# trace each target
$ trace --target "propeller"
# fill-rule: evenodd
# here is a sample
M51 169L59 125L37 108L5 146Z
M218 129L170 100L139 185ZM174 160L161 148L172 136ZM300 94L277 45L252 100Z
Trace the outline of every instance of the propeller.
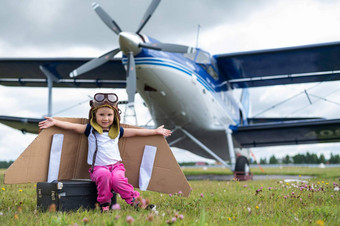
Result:
M158 5L159 5L160 1L161 0L153 0L149 6L140 23L139 28L136 32L138 35L140 32L151 17Z
M134 103L134 99L136 90L136 78L135 63L133 55L132 51L131 53L130 51L128 55L127 72L127 86L128 102L130 103Z
M84 64L71 72L69 76L71 77L75 77L79 75L94 69L102 65L111 59L118 53L121 51L119 50L121 49L117 48L97 58L95 58Z
M141 43L140 42L139 47L147 48L160 51L172 52L179 53L190 53L195 51L195 48L183 45L174 44L166 43L154 43L150 44L146 43Z
M126 79L128 98L128 102L132 104L134 103L134 98L136 91L136 76L134 55L137 55L141 50L141 48L146 48L161 51L173 52L182 53L186 53L193 52L193 48L188 46L166 43L149 44L144 42L140 37L139 34L149 20L159 4L161 0L153 0L150 4L144 15L136 32L136 33L123 32L118 25L97 3L93 3L92 6L95 11L100 18L113 32L119 36L119 40L120 48L115 49L105 54L86 63L74 70L70 73L70 77L75 77L85 73L94 69L100 66L109 61L117 54L121 51L128 57L128 60L126 74L127 81Z
M97 14L108 27L118 35L119 35L120 31L121 33L122 31L116 22L113 20L111 18L97 3L93 3L92 6L95 11Z

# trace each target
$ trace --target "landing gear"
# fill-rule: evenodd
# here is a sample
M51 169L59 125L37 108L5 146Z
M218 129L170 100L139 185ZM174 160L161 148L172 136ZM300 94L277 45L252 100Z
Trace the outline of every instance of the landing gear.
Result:
M232 132L229 128L228 130L227 128L226 133L228 146L229 154L231 162L231 169L233 170L235 169L235 165L236 161L235 156L234 147L232 137Z
M173 132L177 130L181 130L186 136L199 146L214 158L218 161L222 163L223 165L231 170L233 169L222 159L218 156L210 149L202 143L196 138L188 132L182 128L177 126ZM229 148L229 144L228 142L228 146ZM180 140L182 139L181 137ZM174 143L173 141L172 144ZM233 148L232 151L233 153ZM233 155L234 157L234 152Z
M125 107L124 115L123 119L123 123L127 123L131 124L132 123L130 119L134 120L133 125L137 126L138 125L136 113L135 109L134 102L132 103L127 103Z

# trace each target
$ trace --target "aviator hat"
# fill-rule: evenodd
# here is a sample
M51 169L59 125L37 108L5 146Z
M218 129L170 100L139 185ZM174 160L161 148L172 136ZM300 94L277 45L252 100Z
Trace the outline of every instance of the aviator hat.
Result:
M91 108L89 114L90 125L92 126L94 130L101 134L103 133L103 129L102 128L97 122L95 118L95 113L97 109L105 107L111 108L114 112L114 119L113 123L110 127L109 132L109 136L112 140L113 139L117 137L120 129L120 118L118 106L117 107L118 102L118 98L116 94L112 93L98 93L94 95L94 99L90 101L90 104Z

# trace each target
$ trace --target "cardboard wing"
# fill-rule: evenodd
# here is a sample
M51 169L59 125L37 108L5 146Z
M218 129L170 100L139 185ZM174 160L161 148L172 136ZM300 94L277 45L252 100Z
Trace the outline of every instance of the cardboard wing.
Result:
M64 130L54 127L43 130L10 167L5 171L4 184L33 183L47 181L52 140L53 134L63 134L64 136L60 160L58 180L79 179L89 179L89 173L88 171L90 167L87 163L87 136ZM132 184L137 189L139 185L139 171L143 155L145 145L156 146L157 150L152 171L152 175L147 190L171 194L182 192L183 196L189 196L191 189L186 179L170 149L167 142L163 136L159 135L153 135L155 136L139 137L121 138L119 142L119 146L122 159L126 169L126 175L130 184ZM87 119L79 118L58 118L61 120L77 123L87 124ZM127 128L132 126L122 124L123 127Z

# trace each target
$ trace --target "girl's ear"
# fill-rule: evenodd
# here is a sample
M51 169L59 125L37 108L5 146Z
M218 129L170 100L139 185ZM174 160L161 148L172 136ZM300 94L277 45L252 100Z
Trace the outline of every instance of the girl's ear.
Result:
M93 118L96 122L96 114L97 110L96 109L93 113Z

